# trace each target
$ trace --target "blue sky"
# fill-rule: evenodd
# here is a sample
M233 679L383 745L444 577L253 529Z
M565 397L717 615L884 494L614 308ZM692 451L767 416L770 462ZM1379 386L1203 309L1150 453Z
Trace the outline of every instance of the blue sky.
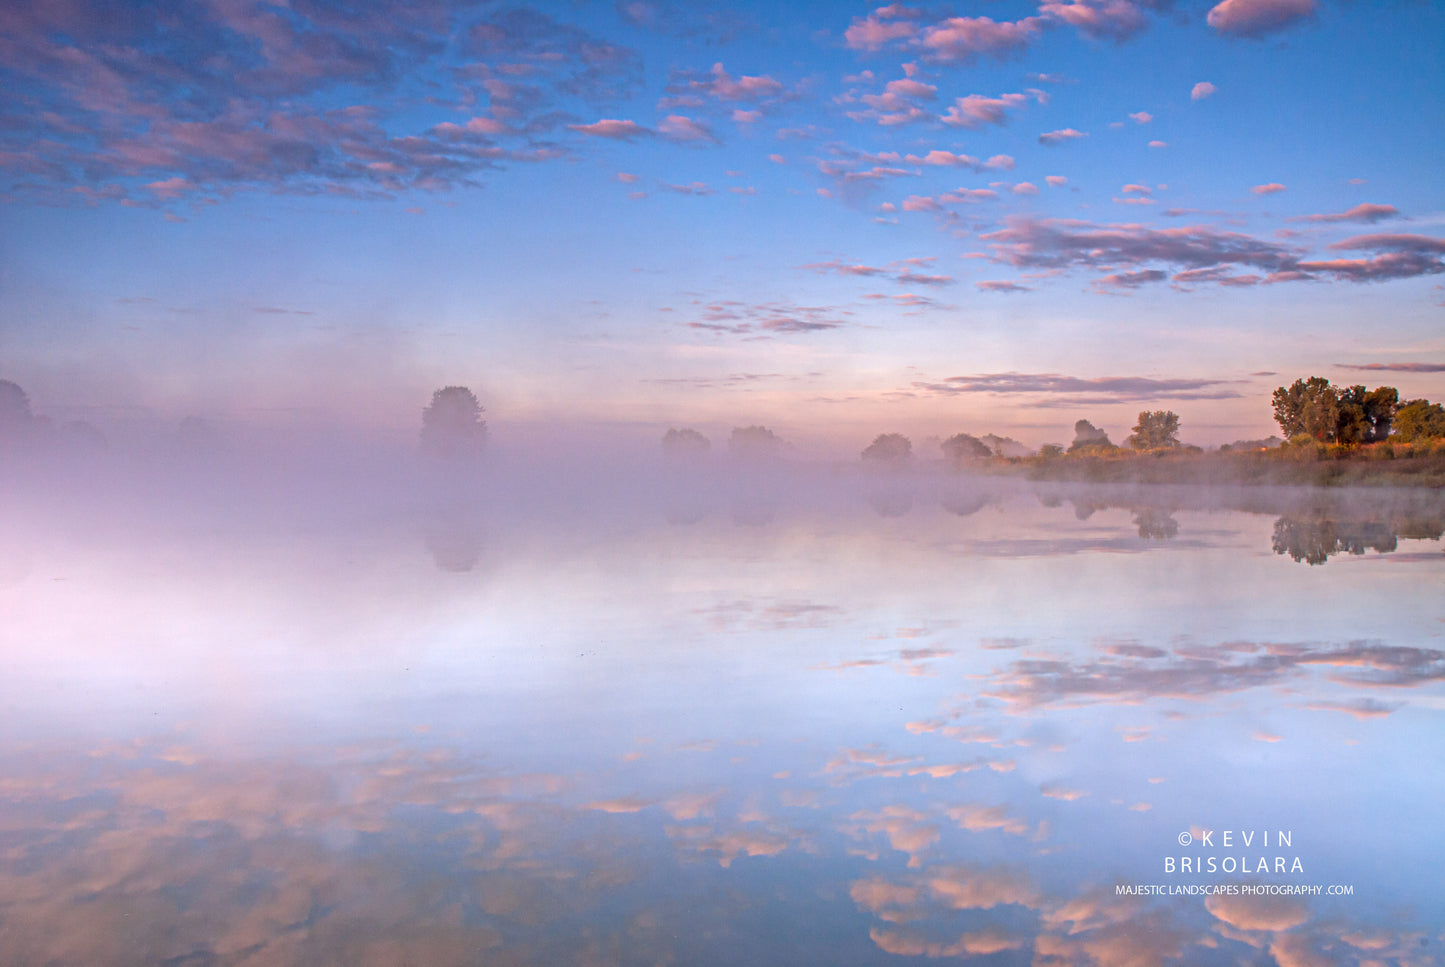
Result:
M22 384L40 412L101 423L201 416L254 423L347 422L408 432L432 387L459 382L476 388L497 428L557 420L613 422L643 435L685 423L713 432L764 422L805 447L859 447L876 433L1006 432L1030 443L1067 441L1073 421L1086 416L1122 437L1140 408L1178 410L1187 440L1208 444L1270 433L1269 390L1300 375L1400 386L1403 396L1445 397L1445 245L1439 171L1445 12L1432 3L1308 0L981 2L947 5L374 3L355 15L322 3L11 4L0 17L0 373Z

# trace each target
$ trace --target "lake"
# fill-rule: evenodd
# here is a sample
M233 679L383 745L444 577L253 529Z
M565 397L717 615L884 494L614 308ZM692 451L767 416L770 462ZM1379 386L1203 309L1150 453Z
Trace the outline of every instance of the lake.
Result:
M776 472L724 485L682 473L662 482L420 483L403 499L351 500L215 488L187 502L33 494L5 519L0 565L0 960L9 965L894 964L969 957L993 965L1442 964L1445 836L1445 498L1427 493L1040 486L980 478Z

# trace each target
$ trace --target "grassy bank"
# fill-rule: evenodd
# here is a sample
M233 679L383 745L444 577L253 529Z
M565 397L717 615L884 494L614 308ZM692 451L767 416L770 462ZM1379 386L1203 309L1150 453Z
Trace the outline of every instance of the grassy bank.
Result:
M1018 458L991 461L987 469L991 472L1022 475L1032 480L1112 483L1305 485L1329 487L1362 486L1445 488L1445 443L1405 444L1382 443L1344 447L1310 442L1267 450L1192 452L1165 450L1139 452L1121 449L1100 453Z

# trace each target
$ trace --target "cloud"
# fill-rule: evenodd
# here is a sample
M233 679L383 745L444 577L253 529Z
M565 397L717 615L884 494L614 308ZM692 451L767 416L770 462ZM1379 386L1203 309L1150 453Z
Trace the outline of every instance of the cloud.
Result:
M693 143L704 142L717 143L717 139L705 125L688 117L680 115L669 115L659 122L657 129L659 134L673 141L685 143Z
M1212 9L1207 16L1207 24L1220 33L1233 36L1254 38L1284 29L1313 16L1317 5L1316 0L1225 0Z
M1352 222L1374 223L1383 220L1401 217L1398 209L1391 205L1363 203L1344 212L1327 214L1315 214L1288 218L1286 221L1295 222L1329 223Z
M1156 140L1152 140L1148 143L1148 147L1155 149L1167 148L1168 146L1167 142Z
M1020 195L1038 195L1038 187L1029 182L1021 182L1016 184L1010 189L1012 193Z
M722 63L718 61L706 75L691 71L673 70L664 92L674 96L702 96L723 101L759 102L774 98L786 89L780 81L768 75L734 77L727 72Z
M1009 372L950 377L936 383L915 383L914 387L945 395L959 395L981 393L1010 395L1017 394L1076 395L1105 396L1121 402L1174 399L1179 400L1236 398L1241 394L1228 388L1234 381L1211 379L1158 379L1146 377L1113 377L1083 378L1050 373L1036 374Z
M1212 83L1206 81L1195 84L1191 91L1191 99L1197 101L1205 99L1213 95L1217 90L1216 86Z
M938 286L954 284L955 279L949 276L937 274L920 274L909 270L901 273L895 278L898 283L908 285L921 285Z
M577 124L567 125L570 129L589 136L618 140L630 140L634 138L650 135L651 131L631 120L615 119L601 119L590 124Z
M1140 112L1132 113L1128 116L1137 124L1142 125L1150 123L1153 119L1153 116L1147 112Z
M1354 702L1344 703L1340 702L1318 701L1307 703L1302 707L1308 710L1340 712L1361 720L1385 717L1402 707L1404 703L1387 703L1372 699L1365 699Z
M987 124L1004 125L1007 121L1006 111L1027 103L1027 96L1022 93L1004 94L997 98L990 98L979 95L969 95L958 99L940 119L946 124L951 126L975 129Z
M1269 195L1283 192L1287 190L1285 185L1277 183L1269 183L1255 186L1251 188L1252 192L1258 195Z
M1103 276L1094 283L1096 287L1120 289L1122 288L1133 289L1149 283L1163 281L1169 274L1161 270L1137 270L1132 272L1114 273Z
M1014 282L1001 280L987 280L974 283L980 291L1006 293L1029 292L1033 289Z
M919 28L913 21L921 15L896 3L879 8L865 18L855 20L844 33L845 44L851 49L875 51L901 40L911 39L918 34Z
M158 205L200 198L213 202L244 190L382 198L411 189L438 191L476 184L480 175L509 163L540 162L567 156L568 150L541 138L576 117L574 109L627 95L642 78L636 53L536 11L508 9L478 20L476 7L431 1L379 0L342 17L328 4L277 5L248 0L211 4L163 4L164 12L122 17L105 3L82 0L62 7L33 8L9 18L0 46L7 92L38 108L9 119L0 138L0 157L23 157L27 192L59 202L67 198ZM419 127L410 120L410 94L402 94L402 78L432 90L432 103L470 118Z
M995 155L984 161L970 155L953 153L948 151L933 149L923 156L909 155L902 159L909 163L936 166L962 167L978 173L988 170L1012 170L1015 166L1015 159L1008 155Z
M1042 219L1015 216L1006 220L1006 228L979 236L991 245L997 261L1028 268L1062 268L1074 265L1100 267L1158 261L1194 268L1226 264L1244 264L1271 270L1293 267L1294 261L1292 250L1239 233L1220 232L1206 226L1158 230L1135 224L1102 226L1074 220Z
M1139 4L1126 0L1073 0L1073 2L1046 2L1040 5L1040 12L1047 16L1065 21L1092 39L1108 39L1120 43L1147 27L1147 21Z
M1386 281L1445 272L1445 239L1409 234L1372 234L1349 238L1328 246L1333 250L1373 250L1381 253L1370 258L1358 259L1340 259L1298 262L1295 268L1303 273L1326 273L1345 280L1359 282Z
M1205 908L1218 919L1238 929L1247 930L1282 931L1298 926L1309 919L1308 907L1304 902L1294 897L1265 895L1253 896L1222 894L1211 894L1205 901Z
M722 301L704 305L701 319L687 324L689 328L765 339L776 333L790 333L803 334L840 328L847 324L842 316L852 315L846 310L816 306L804 306L782 302L748 304L730 301Z
M1068 180L1067 177L1063 176L1050 175L1045 178L1046 183L1051 187L1060 187L1066 184Z
M1067 128L1049 132L1039 135L1038 142L1044 145L1055 145L1088 137L1088 134L1072 128Z
M926 29L917 42L925 50L924 59L937 63L960 64L970 63L982 55L1002 59L1020 52L1031 44L1048 21L1040 17L1030 17L1014 22L996 22L987 17L954 17L942 21Z
M1445 372L1445 364L1430 363L1405 362L1400 363L1340 364L1335 364L1336 368L1360 371L1387 371L1421 373L1428 373Z

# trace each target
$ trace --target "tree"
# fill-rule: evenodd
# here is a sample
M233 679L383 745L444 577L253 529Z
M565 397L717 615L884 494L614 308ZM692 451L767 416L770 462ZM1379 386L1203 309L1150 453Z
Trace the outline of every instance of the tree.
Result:
M1445 406L1421 398L1405 403L1396 410L1394 425L1397 439L1403 442L1415 442L1432 439L1445 438Z
M885 433L878 436L861 452L861 458L866 461L894 466L900 466L908 462L912 455L911 441L904 435L897 433Z
M706 436L691 428L678 429L670 428L664 435L661 443L663 451L670 456L681 456L702 454L710 450L710 442Z
M1398 406L1398 391L1392 387L1378 387L1368 393L1363 385L1358 385L1337 390L1339 401L1339 416L1336 431L1336 441L1347 444L1381 442L1388 437Z
M1333 442L1336 438L1340 414L1338 394L1327 378L1311 377L1307 379L1298 379L1288 388L1280 387L1275 390L1272 397L1274 417L1288 440L1306 436L1322 442Z
M1388 437L1399 406L1398 391L1392 387L1379 387L1368 392L1363 385L1342 388L1334 387L1324 376L1297 380L1289 387L1278 387L1272 396L1274 416L1287 438L1293 441L1307 437L1320 442L1348 444L1380 442Z
M992 457L994 452L985 442L971 435L964 433L959 433L943 441L940 446L946 460L953 465L961 465Z
M1133 429L1133 433L1126 441L1131 448L1137 450L1178 449L1181 445L1177 435L1180 423L1180 417L1172 411L1141 411L1138 416L1138 423Z
M770 460L780 458L784 443L774 432L760 424L746 427L733 428L729 440L729 451L732 456L745 459L760 460Z
M28 394L17 384L8 380L0 380L0 438L9 437L18 437L32 430L34 419Z
M434 391L431 401L422 413L421 443L425 452L447 458L473 456L481 452L487 436L486 422L482 418L483 409L476 397L468 388L461 386L448 386Z
M1068 450L1069 453L1094 453L1111 451L1116 449L1103 429L1096 427L1084 418L1075 422L1075 438Z

